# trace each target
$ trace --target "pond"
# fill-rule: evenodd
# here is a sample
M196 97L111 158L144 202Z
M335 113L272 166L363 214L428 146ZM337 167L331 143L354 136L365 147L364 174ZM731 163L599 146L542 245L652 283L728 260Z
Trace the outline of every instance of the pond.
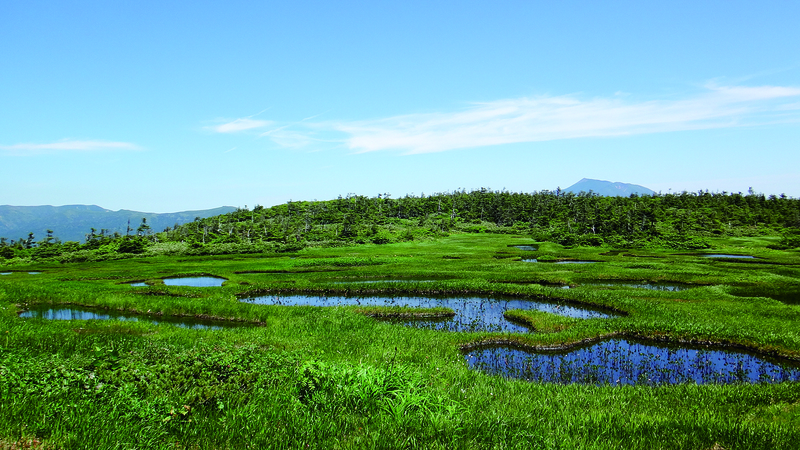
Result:
M131 285L129 286L138 287L145 287L148 285L144 282L134 282L129 284Z
M701 384L756 383L772 383L786 381L800 381L800 367L786 362L772 362L748 353L708 348L692 348L651 344L625 339L612 339L566 351L529 352L514 348L498 346L472 350L464 355L470 368L491 374L537 382L565 384L626 385L649 385L691 383Z
M626 287L662 291L670 291L675 292L689 289L693 286L686 285L654 283L641 282L619 281L599 281L597 282L586 282L578 284L581 286L594 286L617 287Z
M156 324L162 323L192 329L208 329L215 330L240 326L244 325L240 323L220 321L210 321L186 318L160 317L158 319L130 314L127 315L113 312L103 311L86 308L76 308L52 307L48 305L34 307L19 314L20 318L40 318L50 320L96 320L147 321Z
M794 285L781 285L769 284L769 285L746 287L733 287L729 294L739 297L767 297L791 305L800 305L800 286Z
M755 256L748 255L744 255L722 254L703 254L705 255L700 255L700 256L708 258L726 258L747 259L755 259Z
M13 273L11 272L2 272L4 273L0 273L0 275L10 275Z
M296 306L302 305L317 306L394 306L420 308L430 308L443 307L452 309L455 313L455 317L442 319L398 320L391 320L410 326L447 331L457 331L474 332L479 331L525 333L531 329L508 320L502 315L509 309L538 310L575 318L605 318L616 317L611 313L585 307L510 298L456 297L360 297L291 295L289 296L265 296L241 299L240 301L257 304Z
M163 279L164 284L168 286L179 286L202 287L220 287L226 279L224 278L209 276L198 276L196 277L183 277L167 278Z
M543 263L546 262L556 264L581 264L598 263L603 261L576 260L563 260L561 261L542 261ZM536 259L523 259L520 261L526 262L530 262L535 263L540 262Z
M512 247L525 251L537 251L538 249L539 248L529 245L514 245L510 247Z
M361 283L382 283L380 282L393 283L409 282L424 283L433 282L437 280L425 279L385 279L383 280L358 280L338 281L334 281L333 284L338 284ZM321 282L325 282L323 279Z

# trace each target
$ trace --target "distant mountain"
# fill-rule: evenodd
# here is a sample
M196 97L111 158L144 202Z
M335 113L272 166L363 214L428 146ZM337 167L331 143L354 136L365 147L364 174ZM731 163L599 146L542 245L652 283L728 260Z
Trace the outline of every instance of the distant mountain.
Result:
M614 182L584 178L568 188L564 189L564 192L571 192L576 194L582 192L590 192L603 196L629 196L630 194L647 195L655 194L655 192L643 186L618 182Z
M39 241L46 236L46 230L53 230L54 236L64 241L85 241L85 237L94 227L98 233L104 228L110 233L118 232L124 235L130 219L130 226L135 230L145 217L153 232L159 232L168 227L193 221L197 217L204 218L236 211L237 208L228 206L205 210L170 213L150 213L127 210L112 211L95 205L37 206L18 206L0 205L0 236L15 241L21 238L26 238L30 232L34 232L35 240Z

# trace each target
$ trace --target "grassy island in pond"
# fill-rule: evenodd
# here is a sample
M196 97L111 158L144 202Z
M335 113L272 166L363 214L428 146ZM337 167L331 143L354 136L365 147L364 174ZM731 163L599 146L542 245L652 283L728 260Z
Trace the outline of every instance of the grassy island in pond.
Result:
M32 441L42 448L404 448L792 449L800 442L800 252L776 247L782 236L703 237L709 247L699 251L649 245L625 248L548 242L527 234L451 232L447 235L420 237L403 242L308 246L285 252L206 255L141 254L124 258L7 260L0 285L0 448L21 448ZM666 374L653 355L643 367L606 345L620 342L642 355L652 347L675 349L667 370L698 367L704 385L692 373ZM734 363L720 376L702 357L720 351L747 354L766 375L747 379ZM548 362L516 376L513 370L494 369L485 349L506 348L503 361ZM600 378L596 372L617 376L613 363L630 368L623 381ZM207 280L195 286L171 285L176 278ZM589 260L595 264L554 264ZM754 258L730 258L717 255L746 255ZM570 350L587 350L572 359ZM573 376L578 364L585 375Z

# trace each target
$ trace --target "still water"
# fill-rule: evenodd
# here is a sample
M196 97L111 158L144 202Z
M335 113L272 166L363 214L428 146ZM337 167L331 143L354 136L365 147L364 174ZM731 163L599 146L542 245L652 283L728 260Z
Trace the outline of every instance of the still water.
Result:
M529 352L515 348L499 346L472 350L464 355L469 367L491 374L530 381L562 384L631 385L641 384L648 385L690 383L702 384L717 383L770 383L786 381L800 381L800 368L791 364L771 362L747 353L707 348L692 348L656 345L624 339L612 339L567 351Z
M166 278L163 281L166 286L179 286L202 287L217 287L222 286L222 283L227 280L225 278L206 276L202 276L198 277L188 277Z
M481 331L522 333L531 331L528 328L505 319L504 312L511 309L538 310L575 318L605 318L614 317L613 313L571 305L507 298L465 297L358 297L290 295L288 296L264 296L241 299L241 301L257 304L294 306L304 305L313 306L348 306L352 305L369 306L395 306L421 308L443 307L452 309L455 313L455 317L443 319L402 320L405 325L449 331Z
M233 327L242 326L241 324L233 322L211 321L183 318L160 317L156 320L149 317L119 314L111 312L88 309L89 308L65 308L45 306L39 306L20 313L19 317L26 318L40 318L50 320L109 320L132 321L147 321L156 324L162 323L192 329L209 329L216 330Z

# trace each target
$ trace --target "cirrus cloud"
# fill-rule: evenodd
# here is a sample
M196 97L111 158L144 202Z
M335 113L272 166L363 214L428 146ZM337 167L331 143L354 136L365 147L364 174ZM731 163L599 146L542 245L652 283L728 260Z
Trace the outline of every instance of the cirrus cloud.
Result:
M345 144L358 153L385 150L400 150L410 154L437 152L463 148L565 139L614 136L739 126L748 126L777 121L798 120L797 104L785 104L779 100L800 97L800 88L774 86L748 87L739 86L724 87L709 85L704 93L687 98L669 101L659 100L628 102L618 98L598 98L583 100L573 96L549 96L509 99L474 104L460 111L445 113L412 114L372 120L331 123L326 125L346 135Z
M256 120L248 118L240 118L217 126L209 127L212 130L219 133L232 133L269 126L275 122L262 120Z
M10 153L25 154L47 153L58 152L81 152L104 151L135 150L141 149L137 145L126 142L121 142L97 140L82 140L66 139L60 141L48 143L25 143L10 145L0 145L0 149Z
M800 88L780 86L721 86L710 83L698 92L669 100L630 100L630 96L597 97L588 99L575 95L525 97L473 103L457 111L399 115L390 117L347 121L314 121L317 115L294 122L283 122L242 118L209 128L221 134L260 129L255 139L268 138L281 147L308 147L314 145L340 145L359 153L390 150L411 154L439 152L463 148L580 138L617 136L757 125L790 121L800 123Z

